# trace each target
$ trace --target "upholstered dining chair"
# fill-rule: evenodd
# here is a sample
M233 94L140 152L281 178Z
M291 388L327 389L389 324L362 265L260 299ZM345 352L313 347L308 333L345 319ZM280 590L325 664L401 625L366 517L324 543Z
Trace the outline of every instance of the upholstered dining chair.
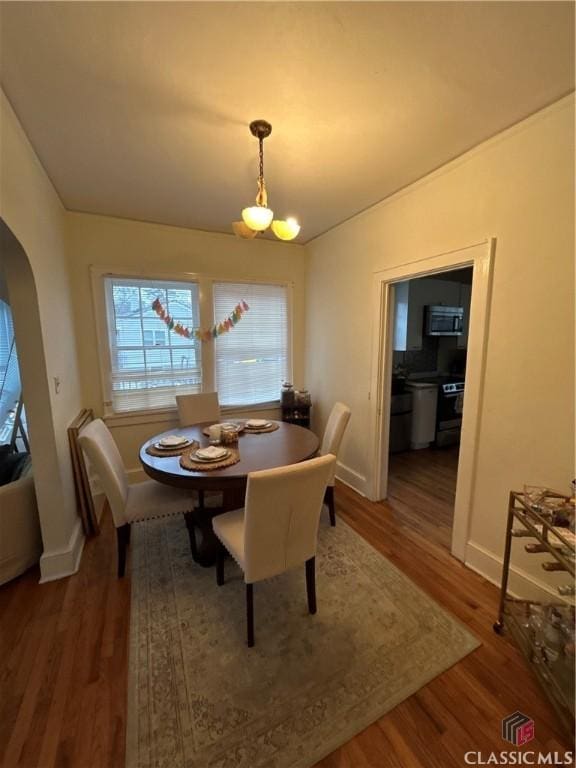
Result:
M180 427L185 427L209 421L214 422L219 422L221 417L220 407L217 392L200 393L176 396ZM199 509L203 510L206 505L206 492L200 489L197 493ZM194 530L190 519L188 519L189 531L194 550L195 547ZM217 505L221 500L221 495L212 493L211 498L212 502Z
M218 586L224 584L224 556L227 549L243 571L246 587L247 643L250 648L254 645L254 617L253 586L255 582L270 578L305 563L308 606L310 614L316 613L315 564L318 526L324 492L335 462L335 456L328 455L288 466L249 473L244 508L217 516L212 520L213 529L221 544L217 558L216 574Z
M125 469L117 446L109 430L101 419L96 419L88 424L79 436L79 443L86 454L98 478L109 504L117 534L118 560L118 577L124 577L127 549L130 539L131 523L168 515L187 512L191 506L189 493L183 490L164 485L153 480L148 480L129 486Z
M351 414L350 408L341 402L336 402L333 407L328 419L320 449L319 454L324 455L331 454L337 457L341 442ZM325 492L324 502L328 508L331 526L335 526L336 522L335 504L334 497L335 475L335 462Z
M185 427L208 421L219 422L221 415L217 392L201 393L176 396L180 427Z

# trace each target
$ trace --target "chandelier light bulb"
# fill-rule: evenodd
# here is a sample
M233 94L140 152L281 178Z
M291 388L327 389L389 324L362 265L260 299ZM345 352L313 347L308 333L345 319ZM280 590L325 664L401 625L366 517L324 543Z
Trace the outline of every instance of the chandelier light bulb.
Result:
M246 225L244 221L237 221L232 223L233 230L235 234L239 237L243 239L252 239L257 236L258 232L252 229Z
M266 230L271 224L273 217L273 211L267 207L259 206L252 206L242 210L242 217L245 224L252 230L259 232Z
M289 218L285 220L274 220L272 223L272 230L277 237L282 240L287 241L294 239L299 234L300 226L294 218Z

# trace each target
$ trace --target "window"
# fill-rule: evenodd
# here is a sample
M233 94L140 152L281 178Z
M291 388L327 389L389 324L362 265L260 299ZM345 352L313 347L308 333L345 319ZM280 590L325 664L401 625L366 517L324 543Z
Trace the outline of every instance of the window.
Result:
M290 377L288 289L286 285L215 281L201 277L188 281L176 281L118 277L107 274L103 276L107 327L107 345L102 350L107 359L105 382L107 411L121 413L174 407L176 395L217 389L222 407L260 406L278 401L282 382ZM225 321L232 313L239 302L244 301L250 306L234 328L209 342L186 338L169 330L151 306L157 297L170 316L185 327L206 330Z
M226 406L250 405L278 401L282 382L288 377L288 327L287 288L280 285L259 285L239 283L215 283L213 287L214 313L216 318L225 318L240 299L246 301L250 309L232 331L217 338L215 348L215 378L220 404Z
M4 443L9 441L12 433L14 416L20 395L21 388L18 362L10 306L0 299L0 442Z
M163 346L167 344L167 332L163 331L154 331L145 329L143 333L144 345L147 346Z
M114 412L173 407L175 394L200 392L202 387L201 353L200 342L167 331L151 305L157 297L171 316L185 326L199 327L198 284L106 277L105 282L110 355L110 399Z

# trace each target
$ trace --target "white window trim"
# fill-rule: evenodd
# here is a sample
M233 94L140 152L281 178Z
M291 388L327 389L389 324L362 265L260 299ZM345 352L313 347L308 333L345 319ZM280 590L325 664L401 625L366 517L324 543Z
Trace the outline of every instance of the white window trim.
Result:
M293 376L293 322L293 299L294 285L293 281L273 279L210 275L201 273L185 272L150 272L139 269L130 269L91 265L90 272L100 374L102 413L107 422L113 423L119 426L138 423L152 423L171 420L176 416L177 408L163 408L117 412L113 411L110 389L111 367L111 354L107 318L105 285L104 278L117 278L182 282L197 282L199 287L200 317L201 328L211 326L215 321L213 315L213 283L238 283L281 286L286 288L288 318L287 329L288 333L287 347L288 378ZM213 344L205 344L202 349L202 391L215 391L215 370ZM226 413L277 410L279 406L280 393L277 401L242 406L222 406L222 412Z

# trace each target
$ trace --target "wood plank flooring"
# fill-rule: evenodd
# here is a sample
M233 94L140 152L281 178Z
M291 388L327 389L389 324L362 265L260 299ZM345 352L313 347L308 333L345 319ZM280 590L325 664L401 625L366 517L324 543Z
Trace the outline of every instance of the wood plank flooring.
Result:
M349 524L480 638L481 647L319 763L318 768L462 768L466 751L487 753L508 748L500 737L501 718L519 709L535 720L536 737L529 749L561 752L574 746L559 729L554 713L515 646L491 631L497 607L497 589L452 558L448 551L457 457L455 451L437 451L426 467L424 451L393 456L388 503L373 504L340 483L336 491L337 512ZM130 578L116 579L114 530L107 517L101 536L87 543L80 572L68 579L39 586L37 569L0 588L0 764L5 768L114 768L124 766L127 680L127 647L130 601Z

